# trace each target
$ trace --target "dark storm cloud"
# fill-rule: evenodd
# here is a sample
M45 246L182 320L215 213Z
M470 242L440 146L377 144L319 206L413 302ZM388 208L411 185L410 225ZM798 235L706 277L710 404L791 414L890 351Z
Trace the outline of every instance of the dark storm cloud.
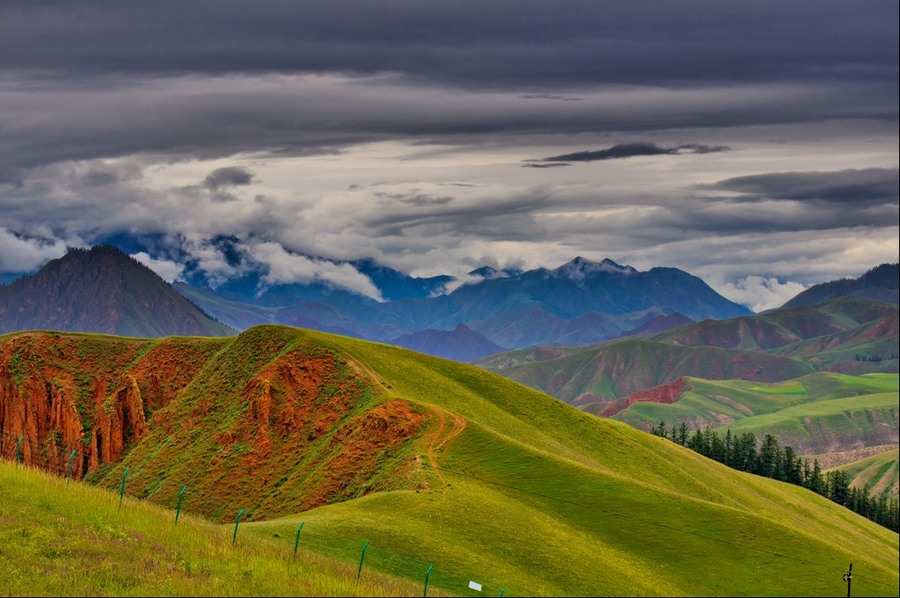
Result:
M327 2L236 1L39 3L9 0L0 4L0 116L0 182L19 184L26 169L62 161L159 153L174 159L226 157L242 151L296 156L339 151L348 145L390 139L436 143L483 143L486 135L610 132L812 122L839 119L872 119L897 126L897 3L889 2L595 2L590 0L378 3L362 0ZM297 77L350 75L341 88ZM680 151L705 151L685 146Z
M645 89L640 92L614 89L595 93L578 102L518 98L509 94L401 86L391 77L360 81L335 77L261 77L169 78L135 82L115 88L37 88L26 80L0 75L0 126L0 182L18 183L27 169L58 162L148 154L174 159L212 159L253 152L284 156L331 154L348 145L395 139L443 144L483 144L485 139L527 134L575 134L597 132L637 133L672 128L719 128L751 125L896 118L896 100L888 104L874 89L857 86L790 88Z
M699 144L686 144L670 147L664 147L651 143L640 142L638 143L618 144L604 150L586 151L577 152L545 158L541 161L554 163L567 162L586 162L627 158L643 156L674 155L685 153L705 154L726 151L730 149L726 146L711 146Z
M223 167L215 170L208 175L204 181L203 186L209 189L217 190L223 187L243 186L251 184L255 176L254 172L244 167L235 166L231 167Z
M351 259L370 255L407 270L426 266L432 274L484 256L540 263L602 252L646 252L645 266L665 262L684 267L719 259L737 271L750 252L764 268L777 260L775 243L800 238L805 246L783 251L795 269L808 268L813 256L855 255L864 262L876 249L847 250L896 238L898 88L897 3L818 0L771 2L534 0L466 2L277 1L37 2L0 1L0 271L12 262L28 264L105 236L150 234L168 239L220 281L234 275L234 267L208 239L231 234L287 281L319 274L295 253ZM606 160L601 167L561 168L571 162ZM520 160L554 154L567 162ZM283 160L326 154L335 160ZM657 160L628 160L636 156L662 156Z
M781 200L810 201L854 205L896 205L900 196L900 173L899 169L875 168L858 170L845 170L833 172L786 172L737 177L724 180L704 188L738 192L742 194L736 199L740 201L759 201L773 199Z
M624 84L676 85L729 81L771 81L839 77L869 78L875 70L895 84L897 2L796 1L718 2L693 1L595 2L590 0L445 2L398 1L386 4L362 0L303 2L215 0L184 2L171 0L148 3L99 2L51 3L6 0L0 9L0 55L6 68L66 71L72 73L144 72L149 73L299 72L396 73L460 85L545 87L565 81L567 85Z

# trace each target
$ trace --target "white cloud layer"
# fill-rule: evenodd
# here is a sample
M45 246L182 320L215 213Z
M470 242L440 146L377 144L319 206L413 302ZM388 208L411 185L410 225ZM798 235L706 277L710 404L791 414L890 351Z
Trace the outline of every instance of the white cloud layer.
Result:
M369 278L359 272L350 264L337 264L319 259L313 259L287 252L281 245L271 242L248 245L247 251L253 260L264 266L267 271L262 280L269 284L308 283L320 282L355 292L379 301L383 300L381 294Z
M747 306L755 312L759 312L779 307L806 289L804 285L794 282L782 282L775 278L766 278L759 276L748 276L731 283L726 283L718 288L720 294L733 301Z
M149 268L162 278L169 283L180 279L185 267L185 266L172 260L152 258L147 252L136 252L130 256Z
M49 241L38 238L19 236L0 226L0 271L18 273L32 271L50 260L58 258L65 254L68 246L63 240L55 239Z

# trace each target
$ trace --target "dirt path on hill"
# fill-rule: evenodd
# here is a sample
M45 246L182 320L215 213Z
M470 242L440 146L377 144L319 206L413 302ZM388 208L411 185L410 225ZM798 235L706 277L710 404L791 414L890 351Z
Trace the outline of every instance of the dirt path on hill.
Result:
M428 447L426 453L430 466L445 488L449 485L441 472L440 467L437 461L437 454L444 446L462 433L465 428L467 423L465 419L437 407L432 407L438 416L438 428L430 435Z
M464 431L467 423L465 419L434 405L430 405L431 410L437 415L438 421L436 430L428 434L426 454L428 460L427 464L441 481L445 490L449 484L441 472L437 460L437 453L446 445ZM378 374L370 367L353 359L348 359L348 365L360 375L368 378L381 388L384 393L402 398L390 389ZM415 461L420 462L419 456Z

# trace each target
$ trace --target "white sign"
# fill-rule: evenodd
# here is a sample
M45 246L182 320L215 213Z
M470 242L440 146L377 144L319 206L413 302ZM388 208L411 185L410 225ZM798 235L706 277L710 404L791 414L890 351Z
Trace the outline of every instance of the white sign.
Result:
M474 581L470 581L468 585L469 588L478 592L482 591L482 584Z

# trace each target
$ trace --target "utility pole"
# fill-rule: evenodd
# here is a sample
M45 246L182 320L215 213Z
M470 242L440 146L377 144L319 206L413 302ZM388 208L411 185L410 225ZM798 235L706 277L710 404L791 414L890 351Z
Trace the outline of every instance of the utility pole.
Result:
M847 598L850 598L851 594L852 572L852 563L850 563L848 572L843 575L842 578L847 584Z

